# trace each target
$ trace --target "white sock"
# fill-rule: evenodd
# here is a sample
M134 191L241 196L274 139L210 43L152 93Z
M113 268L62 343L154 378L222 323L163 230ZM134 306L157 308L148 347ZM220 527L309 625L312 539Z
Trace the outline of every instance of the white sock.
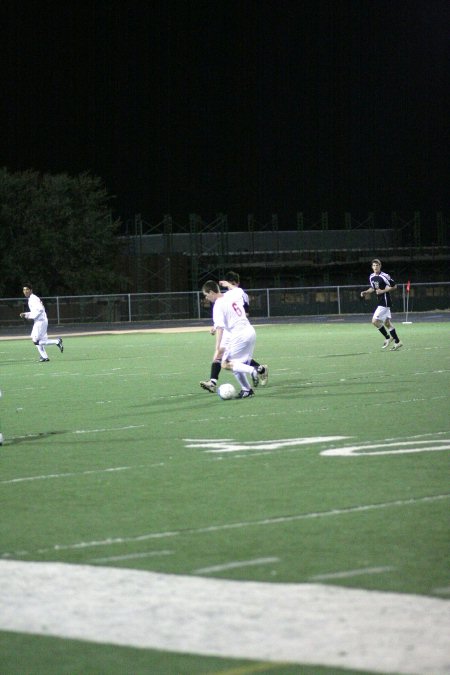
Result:
M247 378L245 373L233 371L233 373L239 384L241 388L241 389L248 390L250 389Z
M36 345L36 346L41 357L47 359L48 357L45 347L40 344Z

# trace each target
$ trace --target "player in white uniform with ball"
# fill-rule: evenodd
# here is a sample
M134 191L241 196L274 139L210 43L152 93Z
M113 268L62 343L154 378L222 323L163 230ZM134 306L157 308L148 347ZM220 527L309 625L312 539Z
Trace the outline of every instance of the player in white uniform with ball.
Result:
M200 381L200 386L204 389L212 393L217 391L217 384L220 371L222 367L222 356L226 349L231 338L231 334L226 330L224 330L221 345L221 353L215 352L211 367L210 380ZM238 273L231 271L226 273L224 280L219 281L219 286L226 288L228 293L233 291L241 297L247 317L249 313L249 298L246 292L239 287L240 279ZM268 382L268 372L269 370L267 365L262 365L257 361L253 357L249 363L257 371L259 380L253 379L254 386L266 386ZM216 328L213 326L210 331L213 336L216 332Z
M229 291L223 295L220 291L219 285L214 281L208 281L201 287L204 295L213 305L213 322L215 330L216 344L214 359L219 358L224 331L228 331L231 335L222 357L222 367L232 371L240 385L240 391L237 398L247 398L255 394L250 386L247 378L249 374L255 384L260 380L256 369L250 365L256 340L256 332L247 317L241 293L236 293Z

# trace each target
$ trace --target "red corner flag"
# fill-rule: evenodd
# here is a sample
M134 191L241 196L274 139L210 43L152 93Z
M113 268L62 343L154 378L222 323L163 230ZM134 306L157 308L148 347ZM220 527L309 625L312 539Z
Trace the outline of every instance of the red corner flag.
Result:
M406 287L406 292L409 293L410 291L410 280L408 280Z

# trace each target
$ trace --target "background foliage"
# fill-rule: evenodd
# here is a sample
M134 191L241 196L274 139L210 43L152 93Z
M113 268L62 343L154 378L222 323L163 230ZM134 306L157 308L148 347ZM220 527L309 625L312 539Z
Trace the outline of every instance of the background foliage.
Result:
M120 224L119 220L113 220L110 205L111 199L104 187L100 178L85 173L72 177L66 174L42 174L32 170L12 173L3 167L0 171L0 260L2 273L0 279L0 293L4 296L15 297L19 295L24 282L29 280L40 295L65 294L102 293L122 291L127 287L127 280L117 272L118 241L115 235Z

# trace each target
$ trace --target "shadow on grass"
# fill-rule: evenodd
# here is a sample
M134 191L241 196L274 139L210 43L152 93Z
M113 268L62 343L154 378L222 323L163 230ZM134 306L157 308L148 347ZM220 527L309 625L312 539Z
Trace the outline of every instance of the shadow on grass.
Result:
M23 436L17 436L9 438L4 439L3 446L11 445L15 445L24 443L32 441L45 439L55 435L58 435L70 433L69 431L65 430L57 431L42 432L34 434L27 434Z

